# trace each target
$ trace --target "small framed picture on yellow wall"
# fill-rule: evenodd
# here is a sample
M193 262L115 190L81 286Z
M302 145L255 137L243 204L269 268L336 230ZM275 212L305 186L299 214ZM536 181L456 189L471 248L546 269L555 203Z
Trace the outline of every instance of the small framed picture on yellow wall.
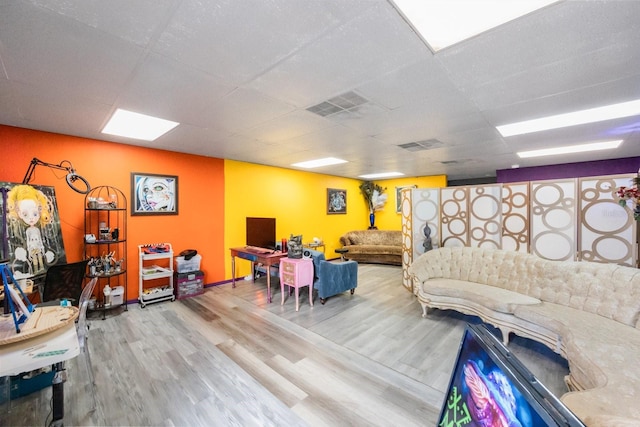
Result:
M412 185L410 186L404 186L396 187L396 213L401 213L401 194L403 190L408 189L412 189L417 188L417 185Z
M327 188L327 214L347 214L347 203L346 190L341 189L337 189Z

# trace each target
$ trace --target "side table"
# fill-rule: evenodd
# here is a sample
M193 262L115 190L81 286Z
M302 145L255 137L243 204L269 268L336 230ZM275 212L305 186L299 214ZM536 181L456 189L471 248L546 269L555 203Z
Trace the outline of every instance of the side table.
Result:
M325 244L323 243L310 242L310 243L303 244L303 248L310 249L318 251L322 248L322 252L325 253Z
M281 301L281 305L284 305L285 295L285 286L295 287L296 311L299 311L299 287L309 286L309 300L310 306L313 306L313 284L314 272L312 259L303 258L295 259L285 257L280 259L280 267Z

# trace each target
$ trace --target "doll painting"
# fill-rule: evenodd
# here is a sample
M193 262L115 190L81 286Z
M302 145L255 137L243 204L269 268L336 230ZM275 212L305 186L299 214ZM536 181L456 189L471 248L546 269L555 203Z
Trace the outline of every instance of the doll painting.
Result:
M3 258L9 258L10 267L16 279L27 278L44 274L50 265L66 262L54 187L49 187L10 183L0 183L0 188L2 192L3 233Z

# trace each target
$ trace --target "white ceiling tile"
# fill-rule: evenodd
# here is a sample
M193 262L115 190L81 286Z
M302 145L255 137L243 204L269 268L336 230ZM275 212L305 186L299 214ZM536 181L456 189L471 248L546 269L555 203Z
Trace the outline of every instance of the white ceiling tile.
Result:
M52 18L53 13L18 2L11 2L0 16L0 40L2 40L2 61L9 79L37 87L55 86L64 90L69 94L101 102L112 103L125 83L143 52L141 48L123 40L91 28L79 22L63 18Z
M27 0L31 3L60 15L71 18L89 26L140 45L146 45L159 30L174 8L179 4L181 0L111 0L107 1L93 0Z
M483 177L519 162L523 166L585 160L640 156L640 117L502 139L494 127L499 124L640 98L640 2L609 0L560 2L433 54L387 0L134 0L13 0L0 3L0 123L96 139L284 167L295 161L331 156L345 158L348 162L318 172L355 178L376 168L397 168L408 176L446 174L451 179ZM98 132L117 107L180 121L181 125L151 144L102 134ZM626 140L618 150L573 156L517 161L516 150L575 143L584 139L616 136ZM352 90L370 102L347 113L321 118L304 109ZM399 148L397 144L431 139L442 141L442 147L414 153Z
M25 84L15 83L12 88L11 94L15 104L28 128L42 130L57 133L73 135L86 135L92 137L101 137L99 132L103 125L103 118L109 113L110 105L79 97L75 94L67 93L63 88L52 86L46 88L29 86Z
M235 88L224 84L212 76L190 67L186 67L170 59L151 53L137 69L125 91L118 101L118 107L155 116L183 123L193 123L194 117L213 105L226 95L231 93Z
M281 141L286 141L299 136L304 135L311 134L321 129L333 126L330 122L321 117L309 112L305 110L296 110L273 119L260 125L244 131L239 131L240 134L259 140L274 143Z
M374 7L366 10L362 15L335 29L299 51L265 73L250 84L254 88L275 97L287 100L300 107L304 108L341 94L364 82L374 79L389 72L420 60L420 56L428 54L426 48L400 19L389 19L389 14L393 9L385 2L377 2Z
M195 114L192 123L205 127L213 127L233 132L243 129L248 129L288 113L296 109L293 106L269 97L253 90L238 88L201 113Z
M159 39L155 51L220 77L231 83L240 84L247 81L273 66L342 21L349 18L360 8L367 6L367 2L360 1L352 2L332 1L314 2L291 0L274 1L258 0L225 0L213 5L206 2L190 1L183 2Z

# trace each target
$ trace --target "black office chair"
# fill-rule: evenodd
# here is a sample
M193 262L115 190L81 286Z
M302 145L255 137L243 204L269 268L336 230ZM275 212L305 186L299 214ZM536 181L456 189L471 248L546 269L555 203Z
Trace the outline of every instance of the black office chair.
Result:
M85 277L88 260L84 260L79 262L65 264L61 264L50 266L47 271L44 284L42 298L42 302L56 301L66 299L70 301L72 305L78 306L83 287L83 281Z

